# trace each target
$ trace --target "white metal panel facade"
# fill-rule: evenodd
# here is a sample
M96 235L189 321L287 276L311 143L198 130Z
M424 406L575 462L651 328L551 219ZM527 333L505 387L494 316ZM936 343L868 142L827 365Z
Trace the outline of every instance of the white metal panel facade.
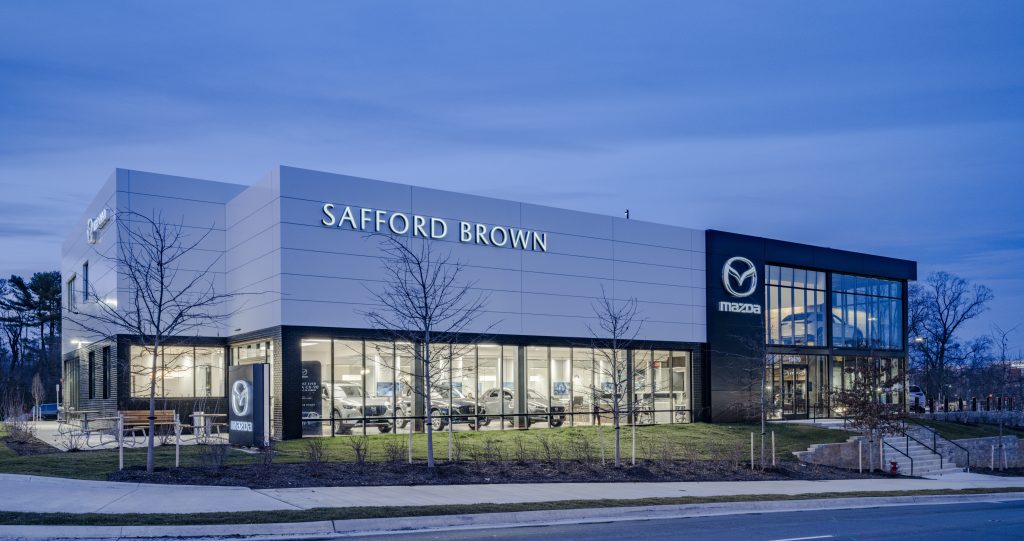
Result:
M465 265L464 279L489 298L484 313L470 330L496 334L588 339L596 322L592 305L603 289L616 299L637 298L644 322L639 339L684 342L706 341L704 231L282 166L250 187L119 169L83 214L81 231L72 232L64 246L62 272L69 277L95 249L116 246L115 226L109 226L99 245L85 244L85 220L105 207L150 215L157 212L170 222L180 222L196 234L209 230L198 251L185 262L189 271L210 269L210 278L218 291L240 294L224 307L230 316L223 328L205 330L207 336L229 336L281 325L351 328L368 328L365 312L375 308L370 292L381 285L380 239L344 224L324 226L324 203L334 203L337 216L345 206L443 219L450 229L444 239L411 241L432 242L435 252L449 252ZM497 226L546 234L546 251L494 246L462 241L459 224L464 221L490 228ZM115 290L113 269L94 268L92 275L107 289Z

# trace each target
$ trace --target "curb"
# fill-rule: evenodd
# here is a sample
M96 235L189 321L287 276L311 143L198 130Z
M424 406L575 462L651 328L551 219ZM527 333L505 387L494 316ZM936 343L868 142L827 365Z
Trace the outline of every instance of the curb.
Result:
M494 529L549 525L655 520L731 515L868 508L890 506L947 505L969 503L1024 500L1024 492L960 495L897 496L696 504L515 512L306 522L226 525L153 526L64 526L20 525L0 526L0 539L49 540L115 539L138 541L150 539L174 540L181 539L195 540L225 538L255 541L282 541L292 539L333 539L357 536L392 535L405 533L459 530Z

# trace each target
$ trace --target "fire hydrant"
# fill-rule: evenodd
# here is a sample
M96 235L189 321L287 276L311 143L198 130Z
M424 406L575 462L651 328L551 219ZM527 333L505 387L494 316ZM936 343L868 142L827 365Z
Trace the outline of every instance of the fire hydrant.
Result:
M890 468L889 473L892 475L898 475L899 471L898 463L895 461L890 461Z

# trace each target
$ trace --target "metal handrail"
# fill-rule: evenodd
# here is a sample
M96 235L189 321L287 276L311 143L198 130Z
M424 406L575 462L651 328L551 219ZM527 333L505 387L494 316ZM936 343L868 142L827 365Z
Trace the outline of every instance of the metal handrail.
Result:
M907 440L907 450L909 453L909 439L914 441L926 449L930 450L930 451L939 456L940 460L940 469L942 469L944 465L944 457L938 450L933 438L933 447L930 447L926 444L920 440L915 437L911 436L909 432L904 429L903 435Z
M904 456L910 460L911 467L910 474L912 477L914 474L914 460L909 454L904 452L900 450L896 447L892 445L883 438L882 443L892 449ZM883 456L879 458L884 458Z
M932 433L933 441L933 446L937 447L937 439L941 438L942 439L965 452L967 459L967 463L965 471L968 473L970 472L970 454L969 449L939 434L938 431L933 428L923 424L918 421L911 419L907 419L916 425L929 431Z

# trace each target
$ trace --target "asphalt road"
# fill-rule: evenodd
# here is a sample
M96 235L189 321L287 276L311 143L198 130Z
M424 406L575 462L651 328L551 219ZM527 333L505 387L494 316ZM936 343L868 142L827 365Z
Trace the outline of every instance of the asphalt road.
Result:
M869 540L930 541L953 540L959 541L980 540L988 541L1024 539L1024 501L919 506L907 506L860 509L774 513L660 520L618 522L480 530L450 531L384 536L404 541L445 540L478 540L537 541L570 540L603 541L705 539L719 541ZM380 541L381 536L354 538Z

